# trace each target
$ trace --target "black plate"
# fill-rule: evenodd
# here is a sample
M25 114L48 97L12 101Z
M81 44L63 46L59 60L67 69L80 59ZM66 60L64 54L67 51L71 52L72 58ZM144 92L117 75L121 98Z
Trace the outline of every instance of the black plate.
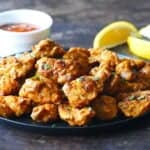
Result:
M115 129L119 127L129 127L130 125L134 125L134 127L137 123L138 122L142 120L146 117L147 120L149 116L149 113L146 114L137 118L126 118L122 116L120 116L113 120L109 121L94 120L89 124L85 126L81 127L76 127L78 126L72 127L70 126L66 123L62 121L57 122L53 123L49 123L43 124L34 122L29 116L25 116L18 118L6 118L0 117L0 122L9 125L11 125L20 129L26 129L30 131L34 131L39 133L39 132L48 134L53 135L58 135L56 134L62 135L75 134L79 135L86 134L94 134L98 132L99 131L110 130ZM128 51L124 51L127 47L126 45L122 45L113 50L117 51L117 52L119 55L119 57L133 57ZM19 54L15 55L17 56L21 55ZM69 48L65 48L66 50Z
M0 122L7 125L11 125L12 127L16 127L23 130L25 129L29 131L46 134L55 135L71 135L71 134L75 135L79 135L96 134L100 131L110 130L114 130L119 128L122 127L129 127L137 125L138 122L143 121L145 120L143 119L148 119L149 117L149 113L148 113L144 115L136 118L126 118L122 116L117 117L116 119L109 121L94 120L89 124L85 126L81 127L76 126L74 127L69 126L68 124L62 121L60 121L53 123L45 123L47 124L38 123L34 122L29 116L25 116L18 118L9 118L0 117Z

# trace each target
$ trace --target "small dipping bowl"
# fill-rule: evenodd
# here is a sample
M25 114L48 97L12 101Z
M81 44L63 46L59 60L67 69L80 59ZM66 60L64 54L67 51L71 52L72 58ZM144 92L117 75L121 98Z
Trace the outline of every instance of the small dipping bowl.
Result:
M31 50L31 47L41 40L50 37L50 30L53 22L52 17L47 14L43 12L34 10L26 9L18 9L14 10L7 11L0 13L0 57L4 57L6 56ZM35 26L37 28L31 31L23 32L18 32L10 31L2 29L3 26L11 25L12 24L27 24Z

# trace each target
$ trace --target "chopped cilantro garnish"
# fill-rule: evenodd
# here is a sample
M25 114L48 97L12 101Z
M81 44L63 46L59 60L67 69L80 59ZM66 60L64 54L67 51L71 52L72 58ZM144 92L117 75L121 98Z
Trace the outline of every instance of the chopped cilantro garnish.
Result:
M144 97L146 96L142 95L138 97L137 96L137 100L141 100L146 98Z
M47 70L51 69L51 66L48 64L43 64L42 67L42 69Z
M132 94L129 98L129 100L134 100L136 97L133 95Z

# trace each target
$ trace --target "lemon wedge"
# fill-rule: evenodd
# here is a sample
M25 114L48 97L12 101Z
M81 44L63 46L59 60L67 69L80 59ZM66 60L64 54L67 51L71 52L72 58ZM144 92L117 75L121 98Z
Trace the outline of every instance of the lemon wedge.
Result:
M116 21L118 22L114 22L108 25L98 32L93 42L93 47L96 48L111 48L122 44L126 42L127 39L131 32L137 32L137 28L131 23L126 21Z
M150 25L148 25L144 27L139 30L139 33L145 37L149 38L150 40Z
M133 36L129 36L127 40L128 46L129 46L129 50L134 54L138 56L143 58L148 59L150 60L150 41L139 38Z

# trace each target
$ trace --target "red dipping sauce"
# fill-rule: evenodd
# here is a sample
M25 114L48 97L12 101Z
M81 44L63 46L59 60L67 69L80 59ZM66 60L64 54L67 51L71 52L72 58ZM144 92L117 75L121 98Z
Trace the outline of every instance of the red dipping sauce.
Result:
M28 32L33 31L39 29L36 25L25 23L14 23L10 24L5 24L0 26L0 29L13 32Z

